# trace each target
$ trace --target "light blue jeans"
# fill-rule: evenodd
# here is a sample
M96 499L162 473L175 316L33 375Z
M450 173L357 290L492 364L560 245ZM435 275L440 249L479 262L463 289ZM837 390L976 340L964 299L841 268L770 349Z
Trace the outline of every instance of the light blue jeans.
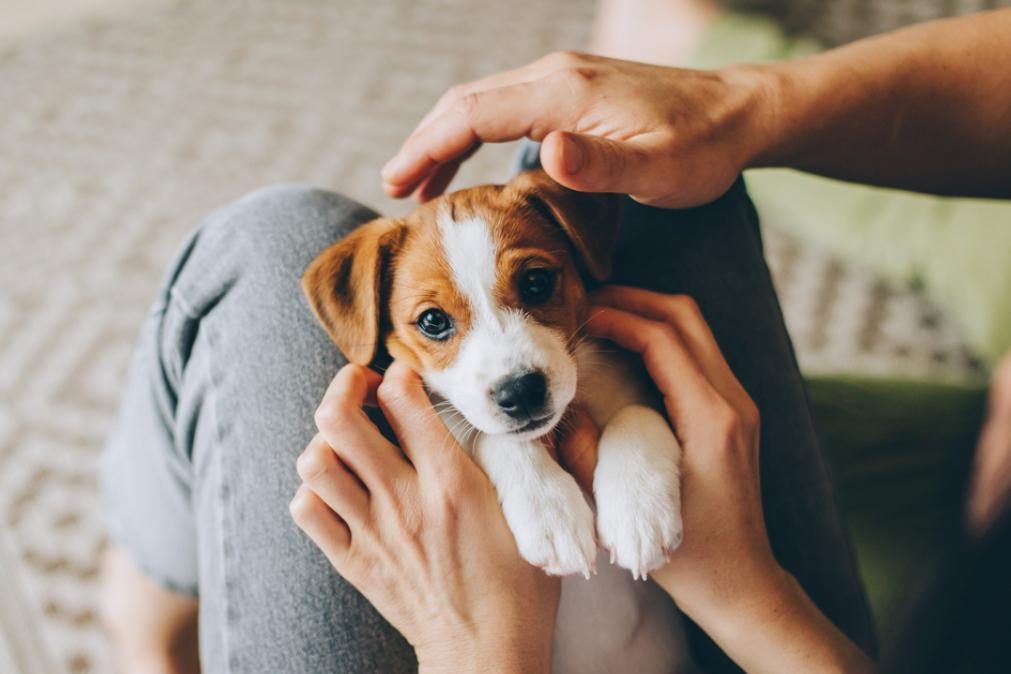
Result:
M340 672L387 673L413 671L417 667L411 648L350 585L334 572L321 553L294 525L286 508L299 483L294 462L314 433L313 410L344 359L311 314L300 290L300 275L318 252L376 214L340 194L302 186L276 186L256 192L210 215L191 235L169 269L157 299L146 320L124 394L121 413L102 460L102 478L111 536L149 576L175 591L199 595L201 658L205 672L322 673ZM677 212L626 203L613 279L666 292L686 293L696 298L730 364L762 412L761 463L765 513L774 552L829 617L864 648L875 650L869 611L847 538L834 506L830 479L816 441L804 389L763 257L756 215L740 182L727 195L705 207ZM737 671L697 627L689 631L695 660L710 672Z

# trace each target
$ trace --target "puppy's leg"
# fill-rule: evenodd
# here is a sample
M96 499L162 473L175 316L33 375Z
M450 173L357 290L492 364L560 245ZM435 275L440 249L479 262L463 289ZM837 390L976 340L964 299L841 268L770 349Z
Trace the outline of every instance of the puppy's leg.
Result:
M619 411L603 429L598 449L598 462L594 476L594 493L597 509L597 530L603 546L610 550L612 561L632 571L634 576L645 578L646 574L664 563L669 552L679 547L682 537L679 467L680 447L669 425L662 415L654 409L640 405L631 405Z
M593 513L576 481L552 459L543 444L537 441L523 441L495 436L482 436L475 449L475 457L497 489L506 519L516 539L520 553L526 560L553 575L582 574L588 578L592 571L596 553Z

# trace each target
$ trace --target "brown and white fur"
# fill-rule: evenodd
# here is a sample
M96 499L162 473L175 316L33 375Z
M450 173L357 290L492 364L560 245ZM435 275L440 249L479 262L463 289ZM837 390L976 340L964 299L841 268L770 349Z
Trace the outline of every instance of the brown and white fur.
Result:
M539 171L522 174L506 186L483 186L452 193L420 206L403 219L376 219L324 251L307 270L302 282L313 310L350 362L370 364L382 345L393 358L406 360L420 373L449 429L486 472L498 492L506 518L524 558L551 573L565 576L554 648L554 672L675 672L689 667L679 614L663 592L643 580L681 541L679 446L640 367L634 361L579 336L587 311L586 281L601 282L608 278L617 230L617 197L571 192ZM544 440L577 398L602 429L593 484L595 514L576 481L548 455ZM425 334L428 329L451 326L436 338Z

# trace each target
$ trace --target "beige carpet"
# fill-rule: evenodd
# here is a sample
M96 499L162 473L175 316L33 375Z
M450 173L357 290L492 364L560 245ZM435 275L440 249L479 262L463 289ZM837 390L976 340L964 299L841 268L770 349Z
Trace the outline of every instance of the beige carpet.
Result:
M133 336L174 246L202 213L249 190L273 181L302 181L342 190L385 211L400 212L406 207L380 198L377 170L436 97L451 83L522 63L552 49L585 45L592 8L590 0L476 2L465 0L231 0L163 2L140 1L96 21L0 42L0 524L0 672L108 672L108 663L95 615L97 557L104 543L93 468L117 395ZM970 377L976 372L951 326L917 295L879 285L871 277L772 232L768 247L803 363L811 371L849 370ZM459 184L502 179L510 147L485 150L470 163Z

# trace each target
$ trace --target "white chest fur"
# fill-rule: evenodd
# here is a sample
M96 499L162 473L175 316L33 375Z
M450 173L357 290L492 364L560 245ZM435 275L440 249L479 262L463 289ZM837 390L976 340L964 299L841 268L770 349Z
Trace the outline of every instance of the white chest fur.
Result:
M572 478L564 473L537 442L517 442L507 437L476 435L453 409L442 414L458 439L464 442L497 487L504 511L524 558L555 573L569 574L564 578L555 639L553 672L583 674L626 672L665 674L692 671L680 614L666 594L652 583L633 578L660 564L668 549L678 547L681 534L677 445L637 362L604 346L587 341L577 349L578 398L603 431L593 489L598 511L593 514ZM597 573L588 580L578 574L595 562ZM594 527L602 545L610 550L596 550ZM655 503L669 503L670 508L653 508Z

